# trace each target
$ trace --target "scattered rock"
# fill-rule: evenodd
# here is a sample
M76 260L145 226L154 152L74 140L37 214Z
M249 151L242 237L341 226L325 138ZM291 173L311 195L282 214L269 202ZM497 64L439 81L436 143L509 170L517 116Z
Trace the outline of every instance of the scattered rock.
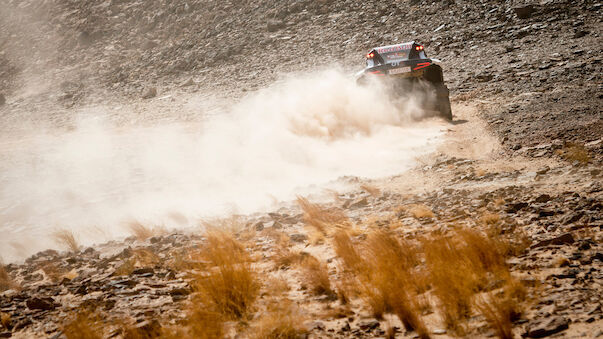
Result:
M565 318L560 316L556 316L546 319L536 320L536 321L529 323L526 332L522 336L530 338L542 338L560 332L569 328L569 321Z
M189 78L188 80L181 84L183 85L180 86L185 87L186 87L194 85L195 83L193 79L194 78Z
M546 194L541 194L543 195L538 196L534 201L538 203L544 203L548 202L552 199L550 195Z
M132 271L132 275L137 275L154 274L154 269L151 267L145 267L143 268L139 268L135 269Z
M157 88L155 87L150 87L143 93L142 98L144 99L148 99L153 98L157 96Z
M323 322L319 321L315 321L311 323L310 328L311 330L315 330L324 331L326 328L325 324Z
M379 321L375 320L363 320L365 321L361 321L358 323L358 327L362 330L367 331L369 331L377 328L381 326L380 325Z
M283 21L277 20L268 20L267 24L267 28L268 32L274 32L279 30L285 27L285 25Z
M518 202L520 203L513 203L507 206L506 211L508 213L516 213L520 210L524 208L528 207L528 203L522 202Z
M34 310L53 310L55 309L55 305L54 300L50 297L34 297L26 300L26 305L29 309Z
M532 246L532 248L537 248L552 245L558 245L571 244L574 242L574 238L572 234L570 233L564 233L564 234L557 236L557 237L541 241Z
M571 212L562 218L560 222L563 225L568 225L574 223L578 221L584 216L584 212L580 211L576 211L578 212Z
M355 209L365 207L369 204L367 198L365 197L355 200L351 200L353 199L348 200L343 204L343 208L350 209Z
M530 17L535 11L535 7L532 5L526 5L524 6L518 6L513 8L514 11L518 18L522 19L526 19Z
M258 231L258 232L263 230L264 228L264 223L262 221L258 221L258 222L254 224L253 228L257 231Z
M296 233L298 234L292 234L289 236L291 240L291 241L296 242L305 242L308 240L308 236L304 234Z

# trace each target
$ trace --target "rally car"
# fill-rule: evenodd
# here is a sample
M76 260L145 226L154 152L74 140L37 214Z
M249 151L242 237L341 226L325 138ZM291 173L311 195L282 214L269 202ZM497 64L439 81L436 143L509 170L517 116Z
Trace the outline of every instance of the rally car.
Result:
M423 109L427 112L434 113L448 120L452 120L452 115L449 97L449 91L444 82L442 70L437 59L428 58L423 46L413 41L399 44L373 48L366 54L366 68L357 74L357 81L362 84L370 84L370 78L381 79L390 84L393 94L402 95L409 93L421 93L414 96L419 97Z

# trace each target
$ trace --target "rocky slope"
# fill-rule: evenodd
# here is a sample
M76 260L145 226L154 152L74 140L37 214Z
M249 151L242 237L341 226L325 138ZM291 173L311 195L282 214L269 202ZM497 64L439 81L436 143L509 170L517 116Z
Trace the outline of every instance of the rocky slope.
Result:
M174 93L207 93L235 99L275 81L282 74L338 65L349 72L362 67L362 55L371 46L412 39L424 43L429 55L443 60L453 99L456 122L450 125L450 141L421 167L399 176L370 182L351 177L358 190L340 195L326 207L342 209L358 226L353 240L361 244L373 228L391 225L401 238L413 238L427 232L447 232L463 225L485 230L494 225L502 234L525 234L526 248L505 259L510 271L530 290L531 300L513 324L514 336L600 337L602 320L602 185L603 135L601 93L601 4L594 1L545 0L540 2L488 1L358 1L348 0L150 1L6 0L0 6L0 113L3 131L11 131L12 122L32 114L47 115L62 128L71 128L66 116L87 105L157 100L153 96ZM95 308L107 316L105 336L126 336L117 321L125 318L149 337L168 326L185 322L195 285L179 256L203 245L206 238L189 232L131 238L73 252L42 251L23 262L6 265L7 278L0 274L0 337L63 337L63 326L79 309ZM329 295L315 295L308 289L297 265L274 266L283 241L293 251L314 255L328 266L328 276L334 286L343 280L345 271L332 246L332 233L321 238L309 231L299 206L292 205L271 213L240 217L237 236L253 250L256 267L265 281L275 278L287 281L287 294L309 319L304 325L311 338L383 337L393 331L395 337L413 337L396 318L376 319L358 299L349 305ZM490 337L495 333L481 316L469 319L467 337ZM432 337L454 336L435 314L425 311ZM227 322L232 337L258 322L264 313L256 312L248 322ZM276 288L265 283L259 303L262 308ZM409 211L408 206L427 206L423 216ZM494 148L483 149L494 138Z
M601 4L594 1L565 1L557 0L523 3L508 1L383 1L377 2L296 0L278 1L78 1L57 0L41 1L10 0L4 3L0 16L0 88L11 105L25 99L18 95L21 88L36 88L34 101L46 98L64 105L104 100L107 95L121 94L126 98L138 98L149 86L158 86L161 93L192 78L196 87L237 98L243 91L257 89L275 80L279 74L339 64L350 70L362 68L362 54L371 46L407 40L415 40L425 44L430 55L443 60L453 95L469 95L473 97L517 97L517 101L504 106L488 118L510 149L558 140L595 141L601 134Z

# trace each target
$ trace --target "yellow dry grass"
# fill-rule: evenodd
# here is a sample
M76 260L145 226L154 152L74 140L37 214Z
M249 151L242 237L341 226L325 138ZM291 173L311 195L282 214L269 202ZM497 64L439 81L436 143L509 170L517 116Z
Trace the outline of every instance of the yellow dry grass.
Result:
M335 233L332 240L335 251L338 257L342 259L346 267L350 269L355 272L363 271L366 264L359 254L356 248L347 232L343 231L338 231L340 232Z
M374 197L378 197L381 195L381 191L376 187L372 185L366 184L362 184L360 187L360 188L368 193L372 196Z
M417 219L428 218L432 218L435 216L433 212L428 206L421 204L415 204L407 207L407 211L409 212L411 216Z
M314 295L334 295L334 292L331 287L331 283L329 277L327 265L321 262L315 257L311 255L306 255L301 262L302 276L303 282Z
M238 215L233 215L229 217L219 218L212 218L201 221L201 225L204 229L209 230L218 229L226 232L232 234L238 234L245 229L245 223L242 217Z
M308 230L308 242L312 245L314 246L324 244L326 240L325 233L321 232L314 228L312 228Z
M165 328L161 334L160 338L173 339L207 339L224 338L224 318L222 314L209 310L204 309L200 307L195 307L188 310L186 319L183 323L177 326L169 327Z
M460 229L453 231L450 235L436 236L424 240L423 245L427 267L429 272L429 282L433 289L433 293L438 299L438 306L447 328L460 335L465 335L467 330L465 325L466 321L471 315L473 296L495 282L507 280L510 275L505 263L504 253L500 244L495 240L489 238L477 231L468 229Z
M128 223L127 227L130 232L136 239L140 241L144 241L154 236L155 236L155 234L154 230L150 227L146 226L141 223L137 221L133 221L129 223Z
M493 225L497 224L500 220L500 216L498 213L484 212L480 218L480 222L486 225Z
M98 315L85 311L80 311L63 325L61 326L61 330L64 336L68 339L103 339L103 326Z
M12 322L11 315L7 313L0 312L0 323L2 326L4 328L8 330L11 329L12 325Z
M303 258L302 254L300 252L292 251L288 248L284 247L280 247L276 249L275 255L272 257L272 261L276 269L286 269L292 266L301 262Z
M77 240L75 236L72 231L64 229L60 229L53 232L52 236L55 242L59 245L64 247L68 250L76 253L79 249L79 245Z
M489 293L487 295L477 297L475 301L475 307L482 315L494 330L498 337L502 339L511 339L514 337L512 331L513 321L518 320L522 312L521 301L525 300L527 296L526 288L521 283L514 279L510 279L504 287L502 291Z
M54 282L58 282L62 277L65 273L65 272L62 268L57 267L55 263L50 262L45 264L41 267L42 270L49 279Z
M452 230L447 233L435 232L414 241L403 240L390 230L377 230L372 232L364 243L354 244L346 232L338 232L333 237L333 246L345 269L354 276L353 287L343 286L339 292L344 294L343 299L348 299L357 292L365 301L376 318L382 318L384 314L396 314L407 330L415 330L420 337L427 338L429 333L421 317L421 310L435 309L442 318L445 326L453 333L460 336L468 335L467 319L477 312L481 314L501 336L507 335L510 322L519 314L521 301L525 299L525 290L522 285L512 278L504 260L510 246L506 242L475 230L461 228ZM503 290L497 297L477 298L482 294L498 284Z
M339 227L349 227L350 222L343 210L336 208L326 208L318 204L312 203L305 198L298 196L297 201L298 205L302 208L304 214L303 215L306 225L313 227L320 232L325 235L329 234L329 232Z
M272 277L268 278L264 285L268 294L272 296L280 297L284 295L289 292L291 288L289 284L285 278L272 276Z
M556 151L557 156L558 155L567 161L572 162L577 162L580 164L584 165L591 161L591 157L589 151L585 148L583 144L571 143L567 143L564 148Z
M303 325L305 318L301 313L289 300L285 299L274 303L268 307L267 311L259 317L260 320L252 327L250 338L255 339L296 339L304 336L308 332L307 328Z
M418 263L417 250L415 246L408 242L398 240L390 231L378 230L370 234L366 244L362 249L363 256L359 255L359 249L352 242L346 232L340 232L334 235L333 242L337 255L341 258L346 268L355 274L357 280L355 287L371 309L374 316L380 320L387 313L393 313L398 317L407 330L414 330L421 338L428 338L429 334L418 312L419 308L417 303L416 294L418 289L413 276L413 272Z
M16 288L17 286L6 270L1 260L0 262L0 292L7 291L5 290Z
M204 305L198 307L207 307L211 310L221 314L230 319L237 319L244 318L251 309L258 295L260 285L256 273L251 266L251 258L241 243L236 240L232 235L226 232L217 230L210 230L206 235L207 240L200 252L200 258L208 262L210 266L208 271L196 275L193 285L202 297Z
M488 173L486 169L480 168L479 168L475 170L475 174L477 177L481 177L487 174Z

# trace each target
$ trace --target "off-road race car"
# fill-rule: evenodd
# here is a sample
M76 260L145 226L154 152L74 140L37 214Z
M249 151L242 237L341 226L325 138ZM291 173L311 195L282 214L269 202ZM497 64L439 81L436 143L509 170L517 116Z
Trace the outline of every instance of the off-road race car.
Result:
M370 78L378 79L388 83L388 87L393 95L402 95L410 93L420 93L419 98L422 108L429 113L434 113L448 120L453 120L449 98L449 91L444 82L442 70L438 59L431 59L427 57L423 46L413 41L400 44L378 47L371 49L366 56L366 68L357 74L357 81L361 84L370 84Z

